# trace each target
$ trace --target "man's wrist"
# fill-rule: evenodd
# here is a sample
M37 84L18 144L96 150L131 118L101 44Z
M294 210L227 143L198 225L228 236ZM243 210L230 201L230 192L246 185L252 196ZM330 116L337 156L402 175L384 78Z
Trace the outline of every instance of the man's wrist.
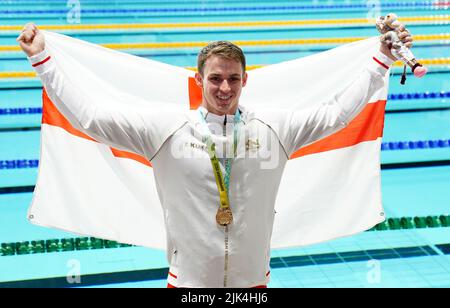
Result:
M397 60L395 57L386 55L386 53L385 53L380 50L380 51L373 56L385 65L389 67Z
M388 71L389 71L390 67L395 61L380 51L378 51L374 55L373 54L372 61L369 66L369 70L370 70L379 74L383 76L385 76Z
M53 62L50 55L46 49L44 49L39 53L30 57L28 57L28 59L38 75L40 75L47 71L53 64Z
M43 50L33 55L27 57L32 64L34 64L41 61L47 56L48 56L48 53L46 49L43 49Z

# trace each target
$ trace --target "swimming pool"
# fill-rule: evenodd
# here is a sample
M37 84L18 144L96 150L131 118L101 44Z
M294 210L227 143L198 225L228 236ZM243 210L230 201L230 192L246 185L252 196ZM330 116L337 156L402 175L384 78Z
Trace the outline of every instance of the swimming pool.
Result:
M67 8L66 1L11 1L0 5L0 240L1 245L0 268L0 287L15 286L67 286L66 276L74 259L82 264L82 286L166 287L167 265L164 252L138 247L121 247L117 244L96 239L85 239L73 234L33 226L25 220L37 174L41 110L41 86L23 55L17 48L15 39L23 24L31 20L43 27L98 44L114 44L109 47L178 66L195 67L198 48L210 40L223 39L240 42L247 55L247 61L250 68L302 57L334 47L351 40L377 35L375 28L367 22L367 17L379 12L383 14L393 11L408 19L408 27L416 37L414 53L430 67L430 74L420 81L409 76L405 87L399 84L401 67L395 67L391 79L382 150L382 185L383 201L388 221L374 230L321 244L292 249L273 250L271 262L271 287L450 287L450 230L448 226L450 197L450 61L449 46L450 32L448 7L439 2L411 1L380 1L378 6L372 1L273 1L268 0L222 1L217 0L155 1L150 4L141 0L113 1L89 0L81 2L80 23L69 23L74 8ZM378 279L370 279L372 271L379 271Z

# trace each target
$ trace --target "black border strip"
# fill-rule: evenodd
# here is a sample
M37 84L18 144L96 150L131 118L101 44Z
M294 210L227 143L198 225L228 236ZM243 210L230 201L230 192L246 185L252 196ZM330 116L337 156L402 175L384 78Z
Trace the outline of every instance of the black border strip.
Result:
M434 107L436 108L430 107L432 108L416 108L406 109L390 110L386 110L385 113L388 114L406 113L423 112L443 111L447 111L450 110L450 107Z
M19 186L17 187L0 187L0 194L6 194L21 193L25 193L34 192L34 190L35 186Z
M27 127L9 128L0 128L0 133L5 132L9 132L26 131L40 131L41 129L41 127L40 126L37 126L33 127Z
M450 160L439 160L435 161L430 161L416 162L396 163L391 163L381 164L381 170L399 169L406 168L428 167L445 166L446 166L450 165Z

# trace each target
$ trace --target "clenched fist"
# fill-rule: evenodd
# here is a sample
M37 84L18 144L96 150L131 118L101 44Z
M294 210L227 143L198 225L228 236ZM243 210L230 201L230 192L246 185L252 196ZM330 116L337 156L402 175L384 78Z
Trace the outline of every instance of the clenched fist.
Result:
M29 57L33 56L39 53L44 50L45 46L45 42L44 35L40 31L36 25L32 23L27 23L18 38L16 39L22 49L27 55Z

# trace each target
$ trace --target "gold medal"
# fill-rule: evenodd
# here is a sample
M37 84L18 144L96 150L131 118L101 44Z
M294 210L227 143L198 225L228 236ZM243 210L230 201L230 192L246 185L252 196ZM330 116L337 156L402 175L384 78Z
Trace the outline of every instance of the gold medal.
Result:
M224 208L220 207L217 212L216 216L216 220L218 224L222 226L226 226L230 224L232 222L233 218L232 212L230 208Z
M211 162L220 198L220 206L216 215L216 222L222 226L228 226L233 220L233 216L229 205L230 203L228 197L229 183L231 171L231 159L227 158L225 160L225 178L222 174L220 163L216 155L215 148L215 144L211 138L211 134L205 120L206 116L204 116L201 110L199 111L201 122L207 135L202 138L207 147ZM239 131L240 115L239 109L237 109L235 115L237 125L234 125L233 140L234 157L237 156L236 150L237 148Z

